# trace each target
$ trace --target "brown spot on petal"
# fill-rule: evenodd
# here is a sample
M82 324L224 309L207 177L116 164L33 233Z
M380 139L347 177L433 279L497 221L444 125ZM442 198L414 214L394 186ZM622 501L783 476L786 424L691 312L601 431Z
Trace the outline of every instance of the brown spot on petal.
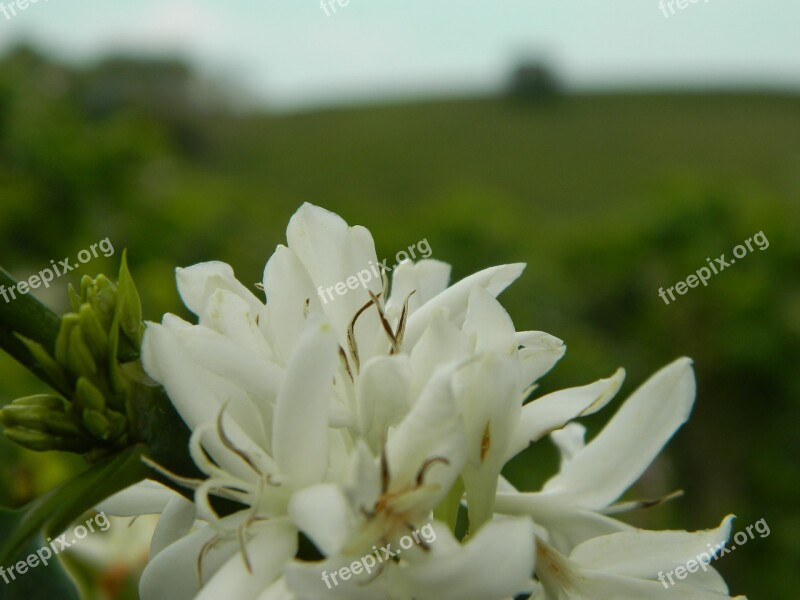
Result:
M480 459L482 464L485 459L486 454L487 454L491 444L491 427L489 422L487 422L483 435L481 445Z

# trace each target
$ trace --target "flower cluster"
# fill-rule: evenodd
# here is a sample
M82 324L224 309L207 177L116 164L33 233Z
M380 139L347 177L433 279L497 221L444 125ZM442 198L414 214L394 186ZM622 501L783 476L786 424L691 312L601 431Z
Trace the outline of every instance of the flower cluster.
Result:
M402 263L391 275L326 304L315 293L377 262L373 239L364 227L350 227L334 213L306 204L292 217L287 230L288 246L279 246L266 265L263 282L266 303L238 281L229 265L213 262L177 270L178 287L184 303L198 318L196 325L169 314L158 324L148 324L142 348L144 370L163 386L192 433L190 451L203 479L172 478L193 493L193 502L151 482L119 494L103 506L109 512L162 512L139 589L143 600L207 599L500 600L522 595L535 599L729 598L726 584L713 569L694 574L667 591L656 576L730 536L730 517L719 528L700 532L638 530L610 516L646 503L616 503L688 417L696 394L691 362L684 357L665 367L633 393L598 435L585 444L583 427L574 420L602 409L620 389L625 374L621 369L606 379L534 398L536 383L565 354L561 340L539 331L518 332L496 297L523 272L523 264L489 268L449 286L450 266L433 259ZM561 469L538 491L518 491L500 475L505 464L530 444L549 436L561 452ZM349 565L392 545L425 526L433 527L435 543L418 539L368 573ZM323 573L348 572L334 587L324 584ZM467 535L456 535L459 510L468 516Z

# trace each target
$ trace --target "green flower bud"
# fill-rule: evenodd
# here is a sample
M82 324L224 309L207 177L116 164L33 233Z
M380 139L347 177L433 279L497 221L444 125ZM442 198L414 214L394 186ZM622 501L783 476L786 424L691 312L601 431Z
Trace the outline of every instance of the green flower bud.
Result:
M100 361L107 355L108 349L108 338L107 334L103 329L95 313L89 304L82 304L78 312L82 334L90 350L95 358Z
M128 419L123 415L114 411L107 411L105 416L108 418L110 425L108 440L117 440L127 431L128 425Z
M83 424L92 436L104 440L109 440L111 436L111 424L104 414L96 410L88 409L83 411L82 416Z
M85 377L80 377L77 382L73 399L78 410L91 409L101 412L105 410L106 404L106 400L102 392L90 381Z
M55 346L55 359L57 363L64 366L68 365L69 344L72 330L79 326L80 321L77 314L67 313L62 318L59 332Z
M98 318L106 331L110 328L115 312L117 300L117 288L107 277L101 274L94 280L93 295L89 301L96 313Z
M122 330L133 343L136 348L140 348L144 330L140 299L127 265L127 254L124 250L118 280L118 287L117 308L119 316L119 323Z
M47 451L57 449L58 445L58 438L48 433L23 429L10 428L5 430L6 437L12 441L26 448L36 451Z
M86 343L80 327L73 327L70 332L67 360L67 364L72 372L77 375L84 375L91 376L96 374L98 369L95 361Z
M69 284L68 289L68 293L73 313L74 312L78 312L79 308L84 302L84 298L82 294L75 290L72 284ZM83 286L80 287L83 289Z
M43 419L45 415L52 411L51 409L39 406L16 406L12 404L3 408L1 412L3 422L6 427L21 427L38 431L48 431Z
M59 411L63 412L65 408L65 403L63 399L56 396L45 394L39 394L17 399L12 402L12 406L36 406L46 408L53 411Z
M43 432L17 428L5 429L5 434L8 439L26 448L36 451L47 451L56 450L82 453L87 452L93 447L89 440L71 437L63 437Z
M43 420L47 428L51 433L59 436L85 438L85 433L68 415L51 412L45 415Z

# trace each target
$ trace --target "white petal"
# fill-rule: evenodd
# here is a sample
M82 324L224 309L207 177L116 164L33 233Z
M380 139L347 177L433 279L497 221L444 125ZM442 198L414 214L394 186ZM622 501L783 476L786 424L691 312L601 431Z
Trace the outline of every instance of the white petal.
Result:
M641 474L679 427L688 419L695 398L695 381L690 359L682 358L661 369L633 393L603 430L565 466L564 470L548 481L544 488L544 493L560 497L564 502L574 502L588 508L604 508L619 497Z
M219 289L228 290L243 298L256 310L262 304L250 290L239 282L235 277L232 267L228 264L216 261L201 263L189 267L176 269L176 277L179 292L184 303L193 313L202 319L206 318L206 311L208 300L215 291Z
M370 300L368 289L376 294L382 291L382 280L374 274L378 270L374 242L368 230L362 227L348 227L346 222L337 215L319 207L306 203L292 217L287 228L288 246L296 255L307 271L314 285L323 288L323 297L328 299L321 305L338 335L340 346L347 348L347 329L356 312ZM369 309L359 318L356 330L356 340L364 362L370 357L369 353L379 327L379 322L376 309ZM359 280L353 287L348 287L348 279L352 282L360 276L366 283L365 289ZM346 291L340 295L335 289L337 285Z
M214 538L216 533L212 527L205 526L175 542L151 559L142 574L139 584L139 592L141 600L193 600L200 588L197 571L198 558L204 546ZM203 576L205 580L238 551L238 545L233 541L221 541L209 547L202 562ZM247 517L245 513L239 513L222 520L227 524L237 524Z
M257 598L263 589L275 581L282 573L285 566L292 558L297 550L297 532L287 520L272 520L261 526L261 530L246 544L248 556L252 566L252 573L247 570L243 557L239 554L232 556L215 574L197 595L196 600L217 600L221 598L233 598L237 600L248 600Z
M407 356L403 355L374 357L364 366L356 382L357 390L357 402L358 424L361 434L369 444L373 452L380 453L385 443L389 427L399 422L410 410L411 367Z
M569 553L577 545L598 536L631 530L631 526L607 516L588 510L570 506L559 502L558 498L544 496L536 493L498 493L495 500L495 512L502 514L531 516L537 524L547 529L549 543L562 553Z
M430 320L424 333L411 352L412 387L411 392L412 399L417 397L421 391L428 383L435 370L449 363L460 362L472 355L472 349L468 338L458 327L447 319L445 315L446 311L442 310L435 313Z
M293 521L314 543L324 555L329 556L338 553L345 543L351 530L351 526L355 525L349 501L339 486L332 484L319 484L304 489L292 496L289 506L289 514Z
M584 567L624 575L651 579L656 578L660 571L668 571L691 560L707 564L711 562L714 555L709 546L716 550L730 538L733 516L728 516L722 522L719 528L697 532L675 531L648 531L642 530L622 532L592 539L581 544L570 554L570 559Z
M517 332L516 339L518 344L523 347L519 350L519 359L524 371L523 381L527 384L533 383L549 372L556 363L562 358L566 351L566 347L562 340L544 332L535 331Z
M486 289L479 287L474 287L470 294L463 330L474 342L475 353L492 352L507 356L513 355L517 349L516 334L513 322L508 314L499 302Z
M411 565L402 573L402 577L413 591L411 596L417 600L501 600L511 595L532 590L531 574L534 566L533 527L529 519L506 519L488 523L469 541L455 551L437 551L438 536L451 535L445 527L437 527L437 539L431 543L431 555L428 559ZM389 575L401 576L396 570Z
M560 456L562 469L576 455L585 447L585 437L586 429L583 425L573 422L568 424L563 428L555 431L550 434L551 439L558 449Z
M297 486L309 485L322 481L328 468L327 434L328 424L328 409L332 391L332 381L338 362L336 338L329 324L316 322L311 324L298 344L291 362L288 366L284 384L279 393L275 414L273 436L273 455L281 470Z
M513 357L485 354L457 370L454 377L453 386L458 406L465 424L467 452L467 460L463 472L468 502L470 526L473 530L491 518L492 508L498 477L504 464L509 442L519 420L522 393L518 363Z
M609 378L584 386L557 391L534 400L523 407L520 423L509 451L508 459L526 448L529 443L537 441L551 431L562 428L567 422L580 416L592 414L607 404L619 390L625 377L625 371L621 368Z
M267 298L267 319L262 328L283 365L288 364L296 343L304 331L307 317L313 312L317 313L321 311L321 301L305 268L294 253L284 246L278 246L275 252L268 261L264 270L263 283Z
M548 598L565 598L571 600L665 600L677 598L684 600L720 600L729 598L727 594L680 582L672 588L657 581L634 578L601 571L586 569L568 559L540 540L537 540L537 574L542 582Z
M182 418L193 431L205 423L213 423L224 405L234 422L226 426L226 432L237 447L246 452L256 455L263 452L254 440L263 440L265 433L256 408L248 396L228 382L192 361L174 334L161 325L151 323L147 326L142 346L142 362L147 373L165 387L171 401ZM231 472L245 477L251 474L241 460L226 460L231 455L219 445L208 445L208 449L214 459L220 461L220 465Z
M173 498L180 496L177 492L158 482L149 479L133 485L109 497L96 507L97 512L103 512L111 516L122 517L129 517L147 514L158 514L162 512Z
M474 274L460 281L424 304L413 314L409 318L404 341L411 347L418 341L434 314L443 307L447 309L452 321L458 325L462 323L466 313L468 300L472 288L476 286L483 287L493 296L497 296L507 287L520 276L524 268L524 264L512 264L489 268Z
M414 484L421 467L427 460L436 458L448 460L448 464L435 464L425 473L425 483L439 484L438 497L433 499L434 505L447 493L461 470L465 457L463 422L457 411L451 387L452 368L437 371L408 415L391 434L386 446L387 460L393 487L403 487Z
M451 268L449 264L436 260L424 259L417 262L406 261L397 267L392 274L392 282L390 299L387 303L387 314L398 316L407 298L413 292L408 302L409 314L413 314L418 308L445 290L449 283Z
M166 506L160 517L152 538L150 548L150 556L155 556L167 547L189 533L195 521L196 511L194 503L179 495L175 495Z

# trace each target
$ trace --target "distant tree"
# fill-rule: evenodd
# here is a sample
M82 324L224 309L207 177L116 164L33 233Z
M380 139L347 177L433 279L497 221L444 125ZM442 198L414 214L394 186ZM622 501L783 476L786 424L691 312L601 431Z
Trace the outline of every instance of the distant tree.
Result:
M560 82L553 70L542 62L534 61L520 63L513 71L508 88L508 95L515 99L527 101L536 101L551 100L561 95L562 91Z

